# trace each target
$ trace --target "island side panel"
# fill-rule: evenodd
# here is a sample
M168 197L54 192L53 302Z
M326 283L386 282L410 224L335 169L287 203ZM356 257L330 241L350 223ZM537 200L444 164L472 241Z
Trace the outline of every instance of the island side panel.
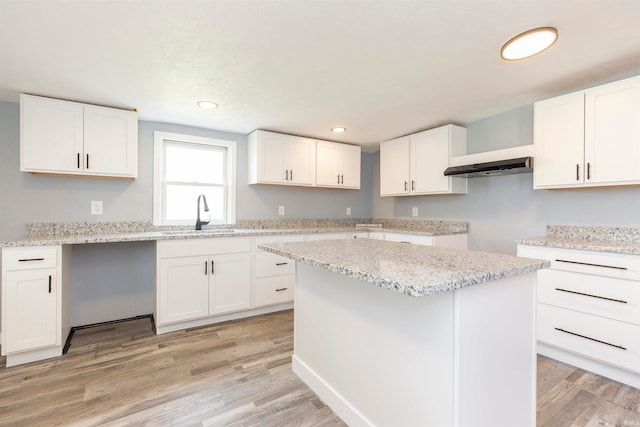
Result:
M535 332L536 276L535 272L455 290L456 318L456 380L455 393L456 419L455 426L497 427L526 426L534 427L536 423L536 367Z
M330 407L350 425L405 426L417 425L448 426L453 425L454 293L448 292L421 298L415 298L305 264L297 263L294 320L294 370Z

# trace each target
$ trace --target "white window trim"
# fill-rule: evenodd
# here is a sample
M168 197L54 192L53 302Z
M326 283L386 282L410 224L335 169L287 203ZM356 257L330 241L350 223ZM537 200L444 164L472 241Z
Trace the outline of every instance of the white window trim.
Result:
M237 143L234 141L224 140L158 131L154 131L154 174L153 197L153 225L162 225L163 209L163 179L164 157L164 145L165 141L176 142L182 142L196 144L219 146L227 148L226 165L226 178L228 187L227 202L227 224L236 224L236 163ZM196 208L196 201L194 201L194 211Z

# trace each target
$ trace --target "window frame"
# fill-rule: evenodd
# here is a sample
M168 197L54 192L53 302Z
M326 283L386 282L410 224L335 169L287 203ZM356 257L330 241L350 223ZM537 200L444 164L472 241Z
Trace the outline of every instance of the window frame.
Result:
M164 223L165 214L164 210L165 158L165 143L179 144L182 143L194 145L214 146L226 149L225 179L226 181L226 222L220 224L236 224L236 167L237 145L236 141L225 140L212 138L158 131L154 131L154 172L153 195L153 225L189 225L193 222L178 222ZM194 201L194 209L196 209L195 205L196 201Z

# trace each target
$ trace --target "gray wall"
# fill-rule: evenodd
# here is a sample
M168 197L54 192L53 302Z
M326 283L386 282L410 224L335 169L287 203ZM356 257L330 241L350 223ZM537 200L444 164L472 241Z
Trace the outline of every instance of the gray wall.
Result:
M373 171L377 166L377 157L373 154L362 154L362 190L307 189L271 186L247 186L247 137L244 135L156 122L139 121L139 178L133 181L74 177L40 176L19 172L19 104L0 102L0 241L17 239L25 235L25 224L33 222L109 221L128 220L152 220L153 160L153 132L157 130L237 141L238 145L237 172L237 219L317 218L345 218L345 207L352 207L352 218L369 217L372 211ZM152 312L154 276L154 247L152 243L74 245L72 252L73 311L71 320L75 326L128 317ZM103 200L105 213L100 216L90 215L91 200ZM277 216L278 205L286 206L286 216Z
M410 217L412 207L419 207L419 217L434 219L459 219L470 223L469 249L510 254L516 253L515 239L545 235L546 224L605 226L623 226L640 227L640 187L599 188L572 190L533 190L532 173L519 175L487 177L468 179L468 195L427 196L379 198L379 183L374 196L373 216L390 217ZM467 129L468 154L533 143L533 105L523 107L465 125Z

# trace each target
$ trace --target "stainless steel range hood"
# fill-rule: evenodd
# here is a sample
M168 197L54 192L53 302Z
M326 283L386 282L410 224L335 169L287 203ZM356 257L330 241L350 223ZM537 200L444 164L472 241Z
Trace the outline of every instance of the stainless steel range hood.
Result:
M532 172L533 164L533 145L529 145L462 156L452 158L450 162L450 167L444 171L444 176L469 177L467 178L515 174Z
M444 172L444 176L465 176L469 178L522 173L532 172L532 157L524 157L520 158L496 161L449 167Z

